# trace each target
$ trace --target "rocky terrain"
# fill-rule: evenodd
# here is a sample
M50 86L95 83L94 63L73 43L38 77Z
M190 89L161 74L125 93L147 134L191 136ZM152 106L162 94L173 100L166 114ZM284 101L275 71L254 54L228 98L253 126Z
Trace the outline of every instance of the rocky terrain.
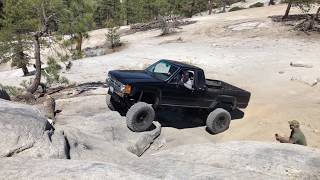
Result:
M292 31L290 27L272 21L268 16L284 14L286 5L256 8L209 16L199 16L192 18L196 23L186 26L169 36L159 36L160 30L152 30L123 36L122 41L126 44L123 50L110 54L73 61L73 65L70 71L63 71L63 75L73 83L104 82L109 69L141 69L161 58L172 59L197 65L205 70L207 78L223 80L252 92L249 106L244 111L244 118L232 121L229 131L215 135L209 135L200 119L188 113L171 110L158 114L154 127L149 132L137 133L130 132L125 124L125 118L107 108L105 101L108 89L104 87L94 87L80 94L77 89L55 94L58 112L53 127L40 112L42 104L31 106L0 100L0 179L103 179L107 177L111 179L319 179L320 153L320 121L318 121L320 114L320 85L318 81L320 72L319 54L314 52L320 51L319 34ZM299 120L308 142L308 147L275 143L274 134L289 135L288 120ZM27 80L31 77L23 77L20 69L12 70L6 65L0 67L0 76L1 84L19 86L22 80ZM106 30L102 29L90 32L90 38L85 41L84 47L91 50L104 43ZM296 8L290 13L299 13ZM293 66L301 63L306 66Z
M145 150L147 139L156 139L160 128L156 123L155 127L151 132L137 133L132 132L119 124L124 124L123 119L116 112L111 112L114 116L105 117L101 114L74 117L75 119L69 118L62 121L53 128L37 109L30 106L0 100L0 112L1 144L0 179L33 179L99 179L103 178L114 179L224 179L319 179L320 151L316 149L295 145L244 141L221 143L211 143L186 145L162 151L150 153L138 158L136 153L139 148Z

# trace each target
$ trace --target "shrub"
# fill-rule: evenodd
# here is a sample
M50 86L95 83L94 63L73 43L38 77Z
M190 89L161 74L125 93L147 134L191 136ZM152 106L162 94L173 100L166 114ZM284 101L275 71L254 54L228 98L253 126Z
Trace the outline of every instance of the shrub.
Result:
M229 12L241 10L246 8L236 6L231 8L230 7Z
M25 89L26 89L31 86L31 85L33 81L33 79L31 78L28 80L24 80L20 83L20 87L21 86Z
M108 33L106 35L107 40L110 42L111 46L111 48L115 48L121 46L122 44L121 42L119 32L118 34L119 27L110 27L112 28L108 28Z
M264 6L264 3L258 2L257 3L250 5L249 8L262 7Z
M175 29L176 29L175 25L176 21L175 23L176 20L174 18L173 22L168 22L166 18L164 17L160 17L160 21L161 31L162 31L161 35L166 35L176 32Z
M7 86L0 84L0 90L2 89L6 91L7 92L9 96L16 96L20 94L22 94L23 90L23 89L18 87L12 86Z
M59 73L62 68L56 61L54 58L50 57L48 59L47 65L48 63L48 67L44 68L42 74L46 80L46 86L50 87L51 86L56 83L63 84L69 84L69 82L65 77L61 77Z

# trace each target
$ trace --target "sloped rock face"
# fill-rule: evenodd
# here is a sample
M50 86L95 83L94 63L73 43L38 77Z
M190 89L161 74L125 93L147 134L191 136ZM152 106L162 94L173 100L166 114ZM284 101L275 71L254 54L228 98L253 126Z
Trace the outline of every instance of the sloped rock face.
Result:
M66 145L64 137L62 132L55 134L51 126L46 119L42 116L38 110L30 106L11 102L10 101L0 100L0 157L5 157L20 156L40 158L66 158L66 151L64 150Z
M72 160L61 160L53 159L49 161L36 159L4 158L0 160L0 179L50 179L54 180L59 179L85 179L83 180L92 179L112 179L117 180L121 179L130 180L144 180L155 179L134 172L129 169L121 167L121 166L109 163L95 162L78 161Z
M54 159L50 160L9 158L2 158L0 162L0 179L14 179L22 177L29 179L33 178L40 179L58 179L62 178L67 179L171 179L238 179L250 179L254 180L275 179L320 179L320 151L316 149L295 145L254 142L227 142L229 143L188 145L175 148L149 155L130 161L125 161L115 164L104 162L90 161L58 160Z
M165 179L209 179L213 178L216 179L320 179L320 152L319 150L297 145L254 142L227 142L229 143L189 145L183 146L154 154L135 161L129 162L133 171L156 178Z

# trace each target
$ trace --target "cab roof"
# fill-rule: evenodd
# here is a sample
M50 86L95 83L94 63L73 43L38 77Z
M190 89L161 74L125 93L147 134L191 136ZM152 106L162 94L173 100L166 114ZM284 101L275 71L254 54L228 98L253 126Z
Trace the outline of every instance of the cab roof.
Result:
M180 62L172 60L164 59L159 60L162 61L166 61L177 66L181 68L198 69L200 69L200 70L202 69L196 66L192 65L182 62Z

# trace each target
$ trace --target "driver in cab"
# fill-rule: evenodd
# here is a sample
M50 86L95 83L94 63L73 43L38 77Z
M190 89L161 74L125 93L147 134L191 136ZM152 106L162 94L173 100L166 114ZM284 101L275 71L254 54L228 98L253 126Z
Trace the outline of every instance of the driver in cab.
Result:
M185 71L184 73L183 71L181 78L181 82L184 86L185 87L189 89L190 90L194 90L193 85L194 82L193 77L193 72L189 71Z

